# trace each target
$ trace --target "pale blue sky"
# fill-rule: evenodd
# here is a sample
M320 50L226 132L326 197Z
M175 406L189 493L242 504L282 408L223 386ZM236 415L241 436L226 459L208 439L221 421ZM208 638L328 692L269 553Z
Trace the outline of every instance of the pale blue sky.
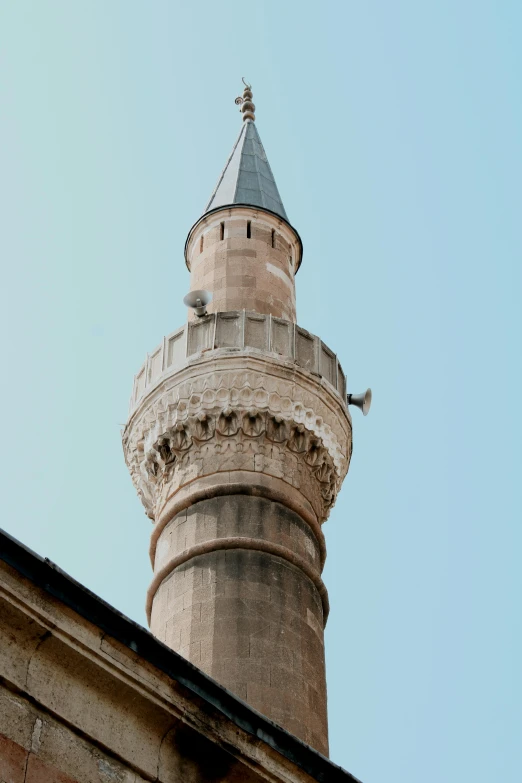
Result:
M298 278L298 321L339 353L352 392L373 386L375 404L368 419L354 413L354 457L344 488L325 530L329 552L325 575L332 607L326 635L332 758L367 783L519 783L522 778L521 467L522 3L506 0L405 0L184 3L164 0L0 0L0 248L2 264L2 431L3 527L134 619L145 624L143 604L150 573L147 551L150 528L125 469L120 440L134 375L148 351L186 318L181 298L190 285L182 253L187 231L199 216L239 131L240 116L233 102L244 75L253 85L258 125L284 204L304 243L304 260Z

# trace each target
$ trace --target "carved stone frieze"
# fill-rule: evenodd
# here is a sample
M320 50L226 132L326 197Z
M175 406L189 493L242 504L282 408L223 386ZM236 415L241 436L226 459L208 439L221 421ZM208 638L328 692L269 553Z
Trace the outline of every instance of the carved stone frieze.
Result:
M320 522L327 518L348 468L351 451L351 428L349 419L339 405L332 405L329 394L315 381L299 384L295 376L275 363L262 362L270 372L261 372L251 367L238 367L242 358L235 356L226 369L201 372L204 367L196 366L171 378L146 400L127 425L123 438L125 457L134 483L149 516L155 520L158 511L178 489L203 476L232 471L250 471L276 477L300 492L311 505Z

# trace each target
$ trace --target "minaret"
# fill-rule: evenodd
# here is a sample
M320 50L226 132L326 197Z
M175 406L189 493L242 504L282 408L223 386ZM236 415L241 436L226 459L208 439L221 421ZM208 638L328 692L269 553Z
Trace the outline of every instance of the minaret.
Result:
M328 746L324 649L324 629L329 609L327 592L321 576L326 554L322 525L327 518L349 467L352 443L344 373L334 352L317 337L296 325L294 278L303 257L300 236L288 220L256 126L251 88L247 85L240 103L243 121L239 136L202 217L190 228L184 254L191 276L191 290L207 289L214 296L205 315L190 312L187 324L166 337L149 356L135 379L129 418L123 436L125 458L137 491L153 524L150 553L154 575L147 596L147 612L152 633L255 708L327 756Z

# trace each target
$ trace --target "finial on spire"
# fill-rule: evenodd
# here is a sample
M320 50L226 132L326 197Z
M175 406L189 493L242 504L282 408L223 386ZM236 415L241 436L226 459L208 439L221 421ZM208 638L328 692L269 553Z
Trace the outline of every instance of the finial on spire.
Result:
M251 86L245 80L242 76L242 80L245 86L244 92L242 97L238 97L234 100L236 104L241 106L240 112L243 112L243 121L250 120L255 121L255 106L252 101L253 94Z

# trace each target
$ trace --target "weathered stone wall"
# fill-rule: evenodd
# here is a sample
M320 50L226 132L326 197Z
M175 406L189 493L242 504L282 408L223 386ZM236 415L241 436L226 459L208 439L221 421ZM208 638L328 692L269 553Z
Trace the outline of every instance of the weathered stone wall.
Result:
M35 706L26 698L0 687L0 782L5 783L81 783L93 781L101 783L140 783L146 779L120 760L80 735L49 713ZM52 669L47 675L53 676Z
M262 713L326 755L328 751L323 629L325 620L326 592L320 578L324 550L309 526L299 515L280 503L246 495L230 495L201 501L176 515L163 529L156 545L155 572L167 568L170 572L158 587L152 603L151 630L159 638ZM167 563L174 562L181 552L185 553L185 561L170 570Z
M215 312L247 309L264 314L268 314L295 322L296 318L295 289L294 277L301 259L301 248L297 235L286 222L274 215L254 208L234 207L206 215L192 230L187 241L186 254L187 264L191 272L191 290L206 289L213 293L213 301L207 310Z

